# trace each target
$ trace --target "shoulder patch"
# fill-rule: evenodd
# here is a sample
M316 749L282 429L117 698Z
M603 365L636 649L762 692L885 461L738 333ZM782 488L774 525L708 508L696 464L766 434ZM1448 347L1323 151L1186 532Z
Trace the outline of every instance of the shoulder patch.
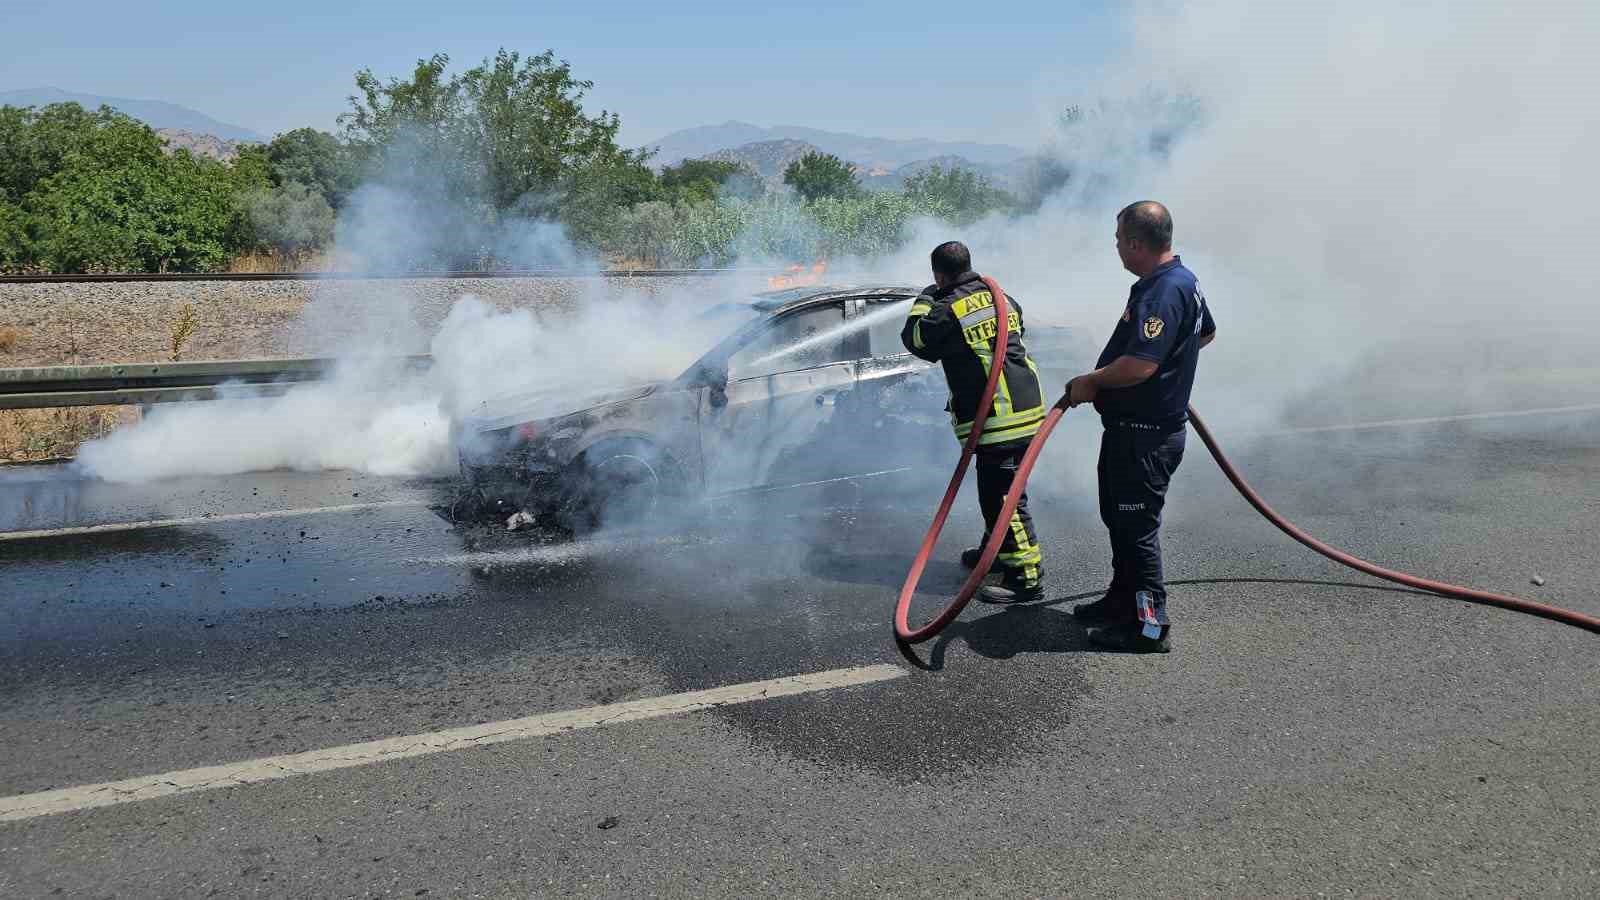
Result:
M1145 340L1154 340L1160 336L1164 329L1164 323L1162 319L1153 315L1144 320L1142 329Z

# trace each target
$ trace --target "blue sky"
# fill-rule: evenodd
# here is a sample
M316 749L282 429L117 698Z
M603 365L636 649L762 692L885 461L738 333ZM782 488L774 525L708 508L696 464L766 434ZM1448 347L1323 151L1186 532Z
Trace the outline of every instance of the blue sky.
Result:
M0 34L0 90L52 86L72 91L174 102L268 135L302 125L330 129L353 89L353 73L364 66L383 76L407 74L417 58L443 50L463 69L503 46L531 53L549 48L572 63L577 76L596 82L588 106L620 113L627 144L643 143L680 128L735 119L762 125L795 124L893 137L936 136L961 128L1007 131L1009 142L1028 144L1047 110L1082 96L1082 89L1129 39L1116 3L1019 0L1001 5L945 2L855 4L822 0L805 6L769 7L759 2L613 3L469 2L465 3L284 1L264 5L159 0L144 4L93 2L9 5ZM954 119L939 108L947 103L968 112Z

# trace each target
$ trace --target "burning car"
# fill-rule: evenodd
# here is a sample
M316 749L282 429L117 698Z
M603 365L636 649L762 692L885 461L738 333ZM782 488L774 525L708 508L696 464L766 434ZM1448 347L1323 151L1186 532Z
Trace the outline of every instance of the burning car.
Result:
M946 388L939 368L910 355L900 342L900 330L917 288L896 286L841 288L810 286L764 293L710 310L703 317L728 330L726 336L674 379L624 386L576 399L570 390L497 398L455 427L461 469L478 501L497 513L521 513L578 531L637 520L681 499L813 485L913 469L925 463L947 466L955 445L943 407ZM1072 329L1029 323L1025 338L1047 384L1059 384L1092 361L1093 348Z

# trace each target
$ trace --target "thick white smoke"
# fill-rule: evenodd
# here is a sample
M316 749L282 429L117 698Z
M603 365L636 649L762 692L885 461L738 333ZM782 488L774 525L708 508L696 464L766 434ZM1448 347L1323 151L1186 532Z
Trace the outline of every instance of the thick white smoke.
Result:
M1114 213L1133 199L1159 199L1175 213L1178 251L1199 275L1221 324L1220 342L1205 357L1197 404L1210 400L1228 420L1261 422L1300 404L1320 404L1325 418L1399 413L1412 391L1465 408L1498 401L1505 368L1571 366L1600 348L1586 259L1600 205L1600 118L1589 113L1591 85L1600 83L1600 4L1486 2L1287 4L1256 0L1199 0L1145 7L1138 15L1134 47L1109 78L1067 98L1091 112L1065 133L1058 151L1077 176L1067 191L1023 222L988 221L965 236L930 226L894 274L925 278L927 247L953 235L969 240L980 269L1015 287L1036 312L1108 333L1133 278L1121 271L1113 246ZM1194 99L1198 114L1162 159L1147 140L1190 112L1181 99L1154 105L1161 97Z
M1121 270L1111 240L1115 210L1136 199L1161 199L1176 216L1177 248L1200 277L1221 326L1220 342L1206 354L1196 401L1229 425L1268 424L1312 406L1320 420L1477 408L1511 399L1508 369L1590 367L1600 323L1585 261L1600 202L1600 119L1589 113L1591 86L1600 82L1600 3L1486 2L1287 4L1257 0L1198 0L1140 8L1129 53L1098 83L1062 87L1060 100L1086 109L1049 150L1075 173L1064 190L1022 221L990 220L965 230L928 224L902 256L872 265L878 278L925 284L928 247L955 236L972 245L977 265L1023 297L1031 321L1072 324L1104 336L1119 314L1131 277ZM146 422L83 448L83 464L104 478L138 480L194 472L222 473L274 467L351 468L390 474L447 470L449 418L499 392L560 383L569 372L612 381L668 375L706 348L692 329L663 329L672 298L587 305L582 316L553 319L462 304L431 341L440 365L427 379L406 379L356 366L334 383L297 389L285 398L158 409ZM362 247L423 246L437 218L377 190L341 227L340 242ZM403 307L377 316L359 353L392 353L427 343ZM1557 402L1600 389L1582 372L1538 385ZM550 234L521 236L539 262L564 258ZM350 308L312 306L307 317L347 318Z
M528 308L503 311L472 295L459 296L427 346L435 365L420 373L384 361L381 355L415 348L395 342L396 332L383 328L346 350L347 357L330 380L296 386L281 396L262 399L246 386L223 388L223 400L158 406L139 423L82 446L77 462L89 473L109 481L142 482L195 474L218 475L277 469L316 470L345 469L394 476L448 474L457 468L450 424L479 412L482 404L545 392L578 404L588 391L675 377L721 334L702 330L693 317L712 300L704 296L650 296L598 297L589 298L538 315ZM403 313L406 297L393 298Z
M343 365L332 380L298 386L280 397L256 398L247 387L223 388L223 399L204 403L167 404L154 409L140 422L80 447L77 463L88 473L112 482L143 482L194 475L220 475L288 468L305 471L347 469L382 475L413 475L445 471L452 465L448 419L442 410L435 380L410 374L394 367L353 360Z
M316 470L345 469L392 476L447 474L456 470L451 426L489 401L537 391L581 391L675 376L718 336L700 333L693 316L717 298L704 295L666 296L644 291L615 293L595 280L560 305L505 311L470 295L456 295L442 324L429 330L412 291L379 281L356 287L341 282L317 289L290 332L294 344L342 361L331 380L297 386L280 396L262 399L246 386L224 387L220 401L157 406L137 424L81 446L77 462L85 472L109 481L143 482L189 475L221 475L277 469ZM512 218L462 231L462 210L438 185L412 183L403 188L371 183L354 193L338 224L338 256L381 271L446 258L467 244L494 258L524 267L588 268L594 262L576 250L556 223ZM416 373L382 359L429 350L436 360L430 371Z

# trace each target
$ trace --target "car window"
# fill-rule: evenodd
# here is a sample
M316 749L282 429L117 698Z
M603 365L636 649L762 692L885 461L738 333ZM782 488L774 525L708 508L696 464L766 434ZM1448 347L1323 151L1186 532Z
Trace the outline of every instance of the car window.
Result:
M815 367L834 362L853 360L858 354L843 333L843 308L839 303L782 317L729 358L729 378L738 379Z
M901 339L901 332L910 309L910 301L868 303L866 314L872 320L868 330L870 353L873 357L881 357L907 354L908 352Z

